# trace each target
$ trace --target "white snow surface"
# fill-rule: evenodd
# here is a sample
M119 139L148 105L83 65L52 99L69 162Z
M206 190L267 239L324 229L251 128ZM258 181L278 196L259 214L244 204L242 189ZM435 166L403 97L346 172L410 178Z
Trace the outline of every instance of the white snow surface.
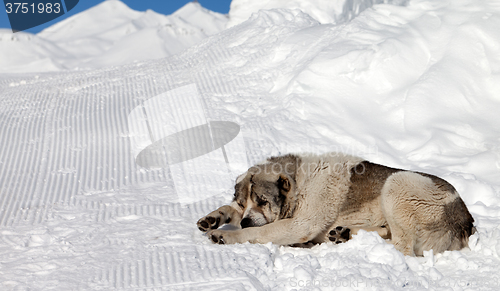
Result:
M64 20L36 34L22 32L13 34L11 30L4 29L0 30L0 73L25 72L42 72L57 71L69 69L93 69L145 60L163 58L178 53L202 40L208 36L219 32L224 29L228 20L227 16L207 10L196 2L189 3L171 15L163 15L150 10L143 12L133 10L120 1L114 0L103 1L98 5Z
M348 21L352 19L364 10L376 4L386 3L397 5L405 5L409 0L337 0L333 1L329 0L311 0L307 1L301 0L269 0L265 1L245 0L232 0L229 13L230 18L228 24L229 27L233 26L247 20L252 14L261 10L266 10L278 8L293 9L298 9L302 11L323 24L329 23L340 24Z
M1 40L2 71L6 61L10 67L0 77L0 290L496 290L500 289L500 48L500 6L497 1L458 0L411 0L407 3L377 4L360 11L347 11L343 22L327 21L310 14L327 1L295 1L297 7L266 7L268 1L233 1L229 15L251 15L249 19L216 33L224 19L211 12L210 35L195 45L167 58L152 60L135 56L132 52L164 56L165 44L159 41L157 23L167 23L167 18L150 11L143 13L131 11L115 0L101 5L114 5L108 14L84 12L37 35L15 34L16 39L36 43L39 47L17 52ZM196 228L196 220L232 199L232 189L221 186L217 196L181 204L169 168L147 169L135 164L128 121L130 112L151 98L172 90L195 84L209 120L239 123L249 165L273 154L340 151L361 156L376 163L435 174L454 184L476 220L477 232L471 238L468 249L437 254L428 251L423 258L405 257L374 233L362 232L343 245L323 244L307 249L254 244L214 245ZM191 181L198 193L222 171L215 169ZM90 68L60 72L26 73L51 69ZM57 59L43 57L45 52L52 57L54 51L61 52ZM86 50L71 50L77 42ZM24 73L13 74L17 64ZM131 65L107 67L137 61Z

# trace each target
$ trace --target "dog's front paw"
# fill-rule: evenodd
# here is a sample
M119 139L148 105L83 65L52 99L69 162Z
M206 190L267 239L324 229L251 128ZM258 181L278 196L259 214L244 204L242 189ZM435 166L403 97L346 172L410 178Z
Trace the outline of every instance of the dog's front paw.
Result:
M215 243L218 244L226 244L224 237L224 236L223 232L219 231L212 231L208 233L209 238Z
M237 230L212 230L207 233L207 235L212 242L219 244L230 244L241 243L238 239Z
M343 243L349 240L350 236L350 229L346 227L338 226L337 227L331 230L328 234L328 239L336 244Z
M221 218L222 220L222 216L219 212L214 212L200 219L197 223L197 225L200 231L205 232L212 229L216 229L220 226Z

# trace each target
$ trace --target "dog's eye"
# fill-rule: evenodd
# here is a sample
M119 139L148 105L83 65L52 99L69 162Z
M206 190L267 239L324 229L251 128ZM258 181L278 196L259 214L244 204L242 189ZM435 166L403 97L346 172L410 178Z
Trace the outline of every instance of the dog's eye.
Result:
M243 210L245 208L243 204L242 203L238 203L238 206L242 208Z
M257 196L256 199L256 203L257 201L258 206L263 206L267 204L268 202L265 200Z

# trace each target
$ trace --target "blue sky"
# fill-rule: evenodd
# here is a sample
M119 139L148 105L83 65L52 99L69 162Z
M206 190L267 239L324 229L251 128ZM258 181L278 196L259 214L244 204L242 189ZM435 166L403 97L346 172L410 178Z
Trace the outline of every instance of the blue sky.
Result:
M187 3L192 2L188 0L120 0L134 10L143 11L151 9L159 13L167 15L172 13ZM89 8L103 2L103 0L80 0L74 9L62 16L49 22L27 30L25 32L38 33L43 29L60 21L66 18ZM225 14L228 13L231 0L197 0L204 7L210 10ZM7 14L5 9L0 9L0 28L6 28L11 29ZM23 2L21 0L15 2Z

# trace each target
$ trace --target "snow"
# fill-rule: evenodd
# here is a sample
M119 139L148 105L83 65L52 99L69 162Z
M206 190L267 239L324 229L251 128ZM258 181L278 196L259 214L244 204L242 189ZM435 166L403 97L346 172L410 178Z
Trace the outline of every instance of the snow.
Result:
M117 1L108 1L35 35L2 31L0 45L0 206L0 290L397 290L498 290L500 283L500 101L500 6L494 1L474 1L416 0L369 5L370 1L342 1L329 7L331 1L256 1L234 0L228 18L192 3L168 17L151 11L136 12ZM468 249L437 254L428 251L423 257L405 257L374 233L362 232L343 245L323 244L307 249L254 244L214 245L195 227L197 219L231 200L233 193L226 179L234 179L232 161L235 151L244 147L248 164L255 164L267 156L292 152L313 152L342 151L387 165L435 174L454 184L474 217L478 232L471 237ZM141 167L135 161L138 153L132 141L167 126L185 128L194 107L201 121L224 121L239 124L243 145L227 144L225 161L221 149L174 167ZM138 119L132 114L158 97L196 88L197 94L172 100L194 100L176 108L183 119L153 123L151 114ZM189 185L176 183L178 177L192 177ZM157 103L159 113L173 114ZM188 201L181 193L195 193Z
M312 0L308 1L298 0L273 0L263 1L241 0L232 0L229 13L230 18L228 24L229 27L239 24L247 20L252 14L261 10L267 10L279 8L292 9L298 9L304 12L321 23L325 24L332 23L337 25L351 20L364 10L371 7L375 4L388 3L395 5L405 5L409 2L406 0L339 0L335 1L323 0Z
M163 58L178 53L211 35L217 33L225 28L227 21L227 16L204 9L197 1L189 3L171 15L163 15L150 10L144 12L134 11L120 1L114 0L107 0L98 5L64 20L46 29L35 35L28 33L13 33L9 30L5 29L0 30L0 50L4 54L0 59L0 73L25 72L43 72L58 71L66 69L93 69L145 60Z

